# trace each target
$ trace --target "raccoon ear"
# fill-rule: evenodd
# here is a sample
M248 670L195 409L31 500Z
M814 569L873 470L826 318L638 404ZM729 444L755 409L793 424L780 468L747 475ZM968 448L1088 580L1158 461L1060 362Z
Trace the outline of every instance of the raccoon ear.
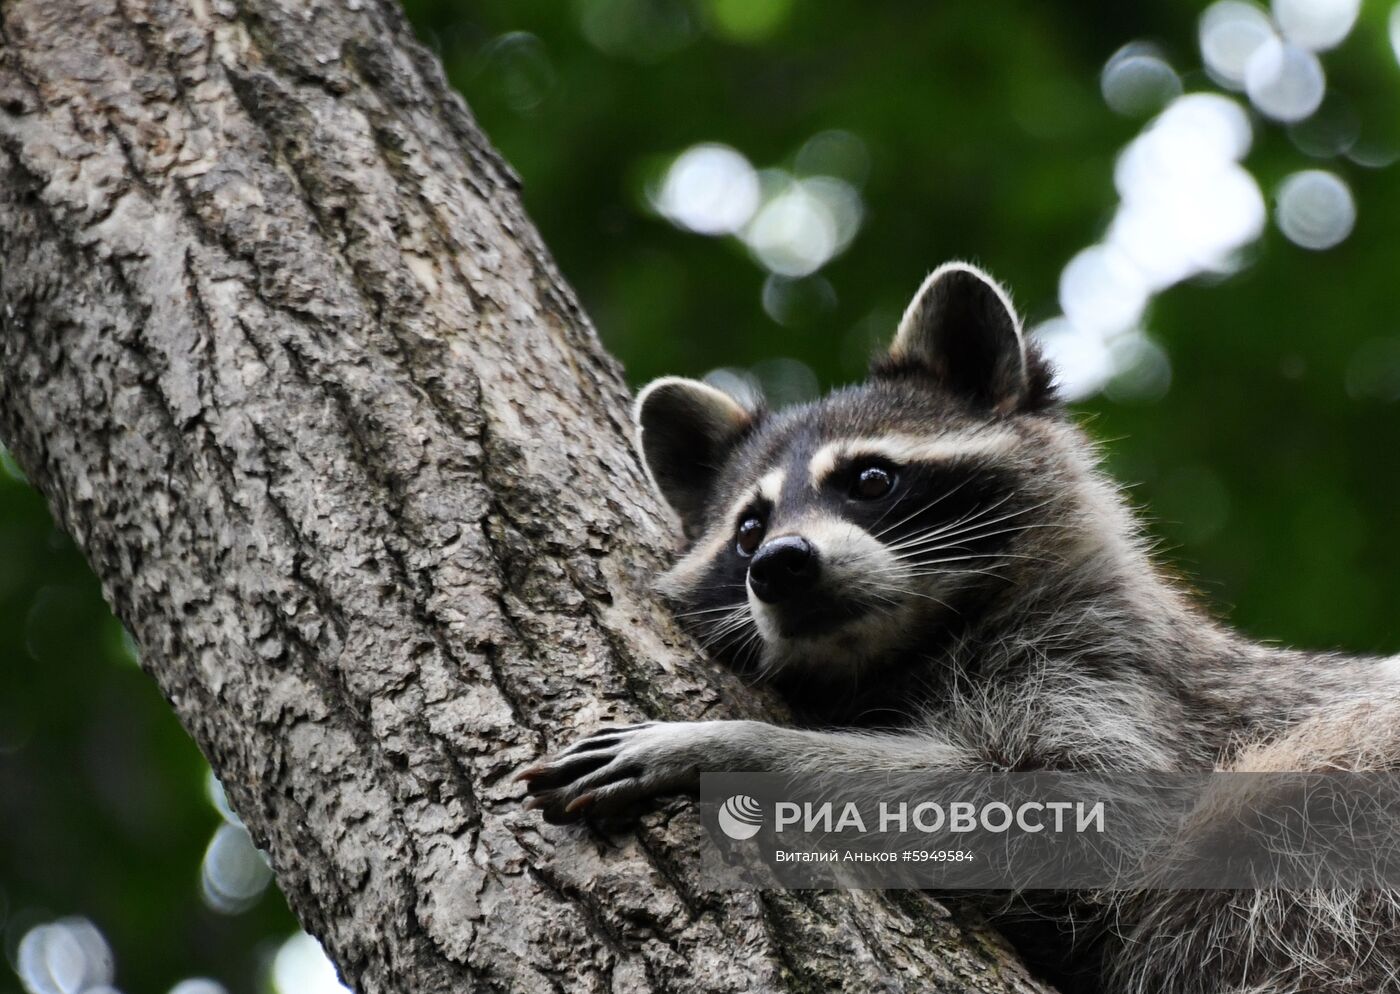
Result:
M634 405L634 419L637 429L637 446L651 480L670 507L678 514L688 536L697 529L712 485L728 454L755 423L757 415L726 393L701 381L677 377L663 377L647 385L639 394Z
M1028 395L1028 360L1018 318L1007 292L989 275L971 264L952 262L940 266L926 279L905 311L887 358L877 366L877 372L898 372L912 365L923 368L947 388L979 406L1005 412L1019 407Z

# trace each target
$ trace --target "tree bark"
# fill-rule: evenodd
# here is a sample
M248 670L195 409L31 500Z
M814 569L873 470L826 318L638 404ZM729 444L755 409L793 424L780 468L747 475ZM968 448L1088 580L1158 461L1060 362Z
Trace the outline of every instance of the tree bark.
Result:
M699 828L685 801L674 803L621 836L547 826L522 808L511 775L535 756L606 720L774 714L772 705L705 660L646 589L676 541L630 450L624 382L520 209L517 184L389 0L3 0L0 21L0 434L85 552L152 674L214 767L299 917L361 994L455 991L1029 991L1039 990L994 937L916 894L705 892L697 883Z

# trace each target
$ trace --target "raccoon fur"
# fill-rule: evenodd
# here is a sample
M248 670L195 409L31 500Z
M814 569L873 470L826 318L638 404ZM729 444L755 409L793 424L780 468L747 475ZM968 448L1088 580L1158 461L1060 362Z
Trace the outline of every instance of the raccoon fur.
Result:
M645 387L635 405L639 450L653 482L680 519L689 545L659 586L709 651L787 693L805 727L780 727L753 721L657 722L606 728L523 772L531 803L553 821L626 811L657 794L695 790L700 771L1025 770L1394 770L1400 763L1400 660L1296 651L1253 643L1216 623L1157 562L1127 499L1099 467L1098 450L1055 398L1051 368L1028 342L1005 290L975 266L950 262L926 279L866 382L777 413L755 409L704 383L669 376ZM1116 899L1075 964L1045 967L1073 989L1130 994L1369 994L1400 989L1400 900L1391 892L1182 892L1146 890Z

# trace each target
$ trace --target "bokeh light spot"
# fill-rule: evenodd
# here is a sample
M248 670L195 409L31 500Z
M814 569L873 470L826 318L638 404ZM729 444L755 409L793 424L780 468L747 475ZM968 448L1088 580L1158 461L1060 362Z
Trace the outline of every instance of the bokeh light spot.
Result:
M4 446L0 444L0 478L7 478L20 483L27 483L27 479L9 451Z
M1361 0L1273 0L1274 17L1283 35L1294 44L1316 52L1334 47L1348 35L1356 21L1360 10Z
M1251 101L1260 112L1279 121L1290 122L1306 118L1320 107L1326 88L1325 74L1320 62L1312 52L1279 39L1270 39L1260 46L1249 59L1245 75L1246 91Z
M836 293L830 282L817 274L796 280L774 274L768 276L763 285L761 298L764 312L777 323L786 327L799 327L807 324L833 309L837 302Z
M1350 188L1339 176L1324 170L1307 170L1290 175L1280 185L1277 196L1276 219L1279 228L1289 240L1304 248L1315 250L1329 249L1346 239L1354 227L1356 216L1356 207Z
M1180 78L1156 47L1142 42L1133 42L1118 50L1106 63L1100 78L1101 91L1106 104L1117 113L1131 117L1143 117L1158 111L1183 91Z
M806 276L816 271L847 247L860 226L863 210L858 192L846 181L833 177L819 176L796 179L778 171L770 171L769 186L775 187L744 232L744 240L756 259L772 273L793 278Z
M1289 136L1295 146L1306 155L1317 158L1331 158L1346 154L1354 147L1360 134L1360 117L1350 103L1335 93L1327 94L1318 110L1305 120L1291 124L1288 129Z
M1392 49L1398 62L1400 62L1400 3L1397 3L1392 9L1389 18L1389 33Z
M754 365L751 371L770 407L777 409L807 402L816 398L820 391L820 384L813 370L803 362L792 358L781 357L761 361Z
M733 41L751 43L762 41L772 36L788 21L793 5L793 0L707 0L707 10L711 24L716 34Z
M1114 373L1112 358L1102 337L1080 331L1065 317L1057 317L1042 323L1029 332L1029 336L1038 346L1055 371L1055 380L1058 391L1064 399L1071 402L1091 396L1103 388Z
M1400 133L1392 125L1384 129L1375 127L1377 123L1373 117L1364 125L1358 139L1346 154L1351 162L1369 169L1383 169L1400 161Z
M280 946L273 959L271 971L272 985L277 994L352 994L339 980L335 968L316 939L302 931L293 935Z
M795 158L795 171L800 176L830 176L845 180L857 189L863 185L868 175L870 166L870 154L865 141L850 131L839 129L830 129L815 134L802 145Z
M757 410L763 404L763 390L757 379L746 370L729 367L722 367L710 371L703 376L702 381L718 389L732 397L748 410Z
M121 626L119 634L119 655L126 662L137 667L141 666L141 658L140 649L133 635L125 626Z
M1162 397L1170 385L1171 369L1167 355L1139 326L1152 295L1198 274L1228 274L1240 267L1244 249L1260 236L1268 216L1259 184L1239 162L1253 142L1247 115L1237 102L1218 94L1194 93L1177 98L1121 152L1115 168L1115 181L1121 200L1104 240L1076 254L1062 270L1058 292L1062 316L1040 326L1035 333L1057 370L1062 395L1073 401L1104 389L1115 400L1150 401Z
M114 960L106 939L93 923L86 918L72 917L32 927L21 939L17 955L16 969L22 984L30 994L80 994L93 988L111 984L114 972Z
M209 801L226 823L242 826L242 822L233 811L227 800L226 793L221 782L210 769L206 774L205 785L205 793Z
M1080 252L1065 267L1060 277L1059 300L1062 311L1075 327L1104 335L1124 330L1134 325L1140 318L1147 302L1149 287L1141 272L1122 251L1107 245L1095 245Z
M1349 361L1346 372L1346 387L1348 395L1357 400L1374 401L1393 403L1400 400L1400 338L1390 337L1370 340L1357 349Z
M1135 331L1112 340L1109 344L1110 357L1114 368L1114 375L1102 388L1109 399L1119 402L1152 403L1161 400L1170 388L1172 373L1169 356L1161 346L1144 334Z
M590 43L606 54L639 62L656 62L686 46L694 37L695 29L689 4L681 0L575 0L574 6L581 32Z
M210 909L223 914L238 914L252 907L271 883L272 871L266 860L253 844L247 830L240 825L224 824L217 829L206 850L201 867L201 892L206 904Z
M1194 94L1179 99L1121 153L1114 176L1122 200L1107 240L1118 247L1140 272L1155 292L1200 272L1224 269L1234 252L1260 234L1266 217L1263 197L1251 175L1234 161L1248 150L1252 135L1245 113L1233 100L1206 94Z
M544 45L538 37L528 32L518 31L504 34L493 40L483 52L489 81L506 104L516 112L527 113L538 107L554 88L556 81L555 72Z
M747 158L732 148L721 144L703 143L688 149L677 157L667 171L659 193L652 201L656 209L675 224L697 233L708 235L723 235L736 233L750 221L760 202L760 187L757 174Z
M172 987L167 994L228 994L226 988L218 982L208 978L189 978L179 982Z
M1208 72L1225 87L1243 90L1248 62L1262 45L1275 37L1274 27L1264 9L1243 0L1220 0L1207 8L1200 18L1198 32L1199 47Z

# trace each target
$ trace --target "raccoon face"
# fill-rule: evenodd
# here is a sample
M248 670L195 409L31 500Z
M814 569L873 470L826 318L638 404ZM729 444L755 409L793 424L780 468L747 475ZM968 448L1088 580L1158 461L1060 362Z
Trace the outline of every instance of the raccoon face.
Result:
M665 377L644 389L636 404L639 448L657 488L681 519L692 545L660 585L711 652L767 671L794 670L835 677L897 658L939 629L947 629L1006 577L1006 565L1035 556L1022 551L1047 499L1045 482L1061 474L1045 463L1052 454L1043 425L1057 420L1047 367L1023 344L1018 321L1004 292L987 276L970 266L949 263L928 278L905 314L888 353L876 362L869 382L774 415L748 408L721 391L696 381Z

